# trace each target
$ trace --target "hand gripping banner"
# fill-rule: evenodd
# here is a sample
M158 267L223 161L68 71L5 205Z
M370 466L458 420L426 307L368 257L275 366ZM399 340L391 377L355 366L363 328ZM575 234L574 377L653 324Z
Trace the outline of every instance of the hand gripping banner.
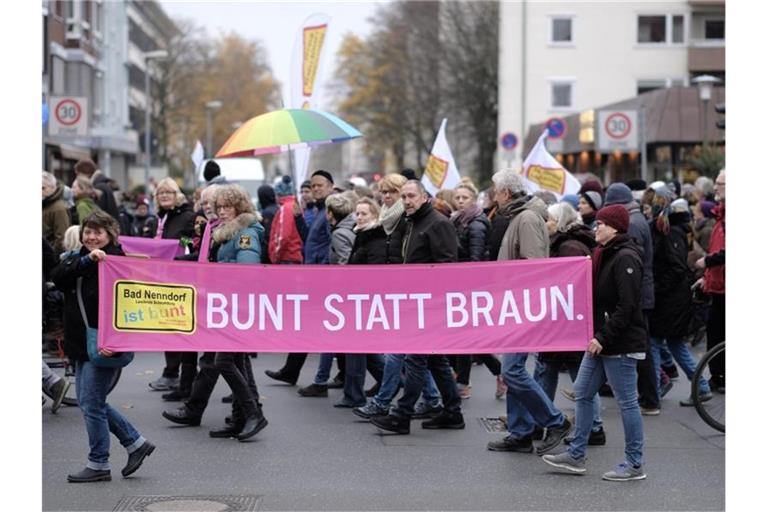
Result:
M217 264L152 260L110 256L99 264L99 347L117 351L190 351L469 354L517 352L583 351L592 335L591 260L581 257L495 262L419 265L314 266Z

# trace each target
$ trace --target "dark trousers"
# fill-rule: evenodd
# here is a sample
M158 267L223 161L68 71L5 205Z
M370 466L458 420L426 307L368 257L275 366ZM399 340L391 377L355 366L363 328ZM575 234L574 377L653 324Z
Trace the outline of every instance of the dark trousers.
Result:
M168 378L179 378L179 392L187 392L191 389L192 383L195 378L197 371L197 352L165 352L166 365L161 376Z
M725 294L711 294L712 299L712 303L707 325L707 348L708 350L725 340L726 329L725 324L726 314L725 309L726 301ZM718 386L725 387L725 354L721 353L720 355L709 362L709 367L712 383Z
M199 370L192 384L190 397L186 401L186 406L192 414L198 415L202 415L208 403L220 375L219 371L214 364L216 352L206 352L200 357L199 364Z
M223 352L216 352L214 360L214 365L221 375L225 380L232 391L233 395L233 411L238 417L233 416L233 422L237 425L240 415L244 418L253 417L257 415L257 406L258 394L252 391L251 386L256 387L252 381L252 373L247 354L243 353Z
M451 356L451 365L457 374L456 382L465 385L469 385L473 357L479 359L489 370L495 376L501 375L501 362L492 354L480 354L475 356L469 355L459 355Z
M410 418L414 411L414 407L424 387L426 370L430 371L440 392L445 410L450 413L461 413L461 399L447 358L443 355L407 355L405 359L405 377L404 392L392 414Z
M308 354L306 353L289 353L283 366L279 371L281 372L292 381L297 381L299 377L302 368L307 358ZM342 376L345 374L345 364L343 354L336 354L336 358L339 372Z
M366 404L365 388L364 390L366 368L371 374L377 383L381 383L384 367L384 358L379 354L345 354L345 369L344 392L343 401L352 404L360 406Z
M647 338L646 343L645 360L637 360L638 392L638 400L641 406L645 408L660 408L660 399L658 389L656 385L656 378L650 346L649 340ZM644 315L646 326L648 332L648 320L650 311L644 311Z

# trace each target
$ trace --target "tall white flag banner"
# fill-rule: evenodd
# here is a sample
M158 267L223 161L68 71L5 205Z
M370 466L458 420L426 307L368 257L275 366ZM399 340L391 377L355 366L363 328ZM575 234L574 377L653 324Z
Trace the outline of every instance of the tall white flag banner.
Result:
M447 119L443 119L422 177L421 182L430 194L434 195L441 189L452 189L459 185L461 177L446 138L445 131Z
M202 165L204 158L204 149L200 141L201 140L197 140L193 151L190 156L195 166L197 176L199 181L203 181L202 172L203 172Z
M318 79L321 73L323 61L323 49L331 19L327 14L315 13L308 17L300 28L294 44L292 56L290 98L287 104L288 108L295 109L317 109L320 103L323 86L322 82ZM293 173L294 183L297 193L305 178L310 156L310 148L293 149Z
M545 190L553 193L559 201L565 195L578 193L581 187L580 182L553 157L546 149L545 142L548 132L546 128L523 163L523 176L530 192Z

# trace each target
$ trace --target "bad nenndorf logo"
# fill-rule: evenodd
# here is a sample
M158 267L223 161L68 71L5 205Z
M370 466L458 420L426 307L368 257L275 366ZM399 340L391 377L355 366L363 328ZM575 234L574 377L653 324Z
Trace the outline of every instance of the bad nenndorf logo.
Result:
M123 280L118 280L114 283L113 328L118 331L135 331L166 333L173 332L191 334L196 330L195 310L196 298L196 290L193 286L173 284L144 282Z

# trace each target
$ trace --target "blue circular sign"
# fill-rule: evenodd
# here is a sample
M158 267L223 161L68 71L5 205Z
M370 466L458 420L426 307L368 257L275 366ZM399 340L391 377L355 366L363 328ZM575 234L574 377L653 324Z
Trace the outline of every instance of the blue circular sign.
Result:
M554 139L563 139L567 131L567 125L564 119L560 118L552 118L547 121L545 125L548 131L548 137Z
M518 144L518 139L516 135L510 132L507 132L502 135L500 139L501 146L505 149L509 150L513 150Z

